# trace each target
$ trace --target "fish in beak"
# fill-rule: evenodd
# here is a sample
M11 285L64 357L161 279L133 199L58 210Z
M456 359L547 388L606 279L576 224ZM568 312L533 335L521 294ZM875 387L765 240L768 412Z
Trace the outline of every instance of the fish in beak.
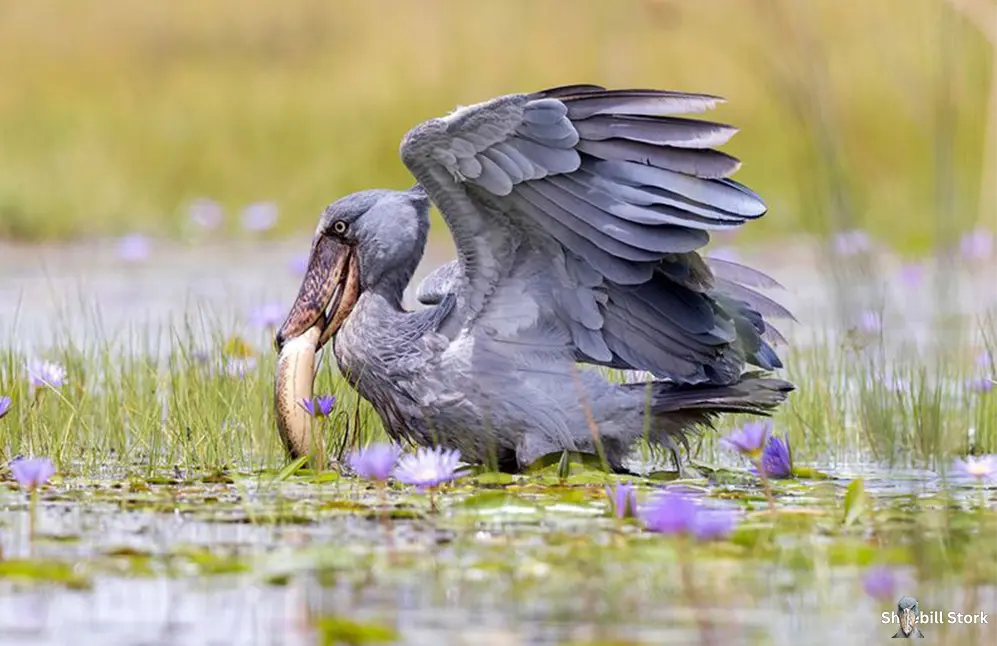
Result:
M297 297L286 319L275 335L275 345L279 354L275 379L274 401L278 430L285 446L293 459L308 454L321 464L325 461L322 438L313 436L310 417L301 406L299 402L312 396L317 352L332 338L352 311L360 294L359 268L354 248L329 237L319 235L313 244L307 270Z

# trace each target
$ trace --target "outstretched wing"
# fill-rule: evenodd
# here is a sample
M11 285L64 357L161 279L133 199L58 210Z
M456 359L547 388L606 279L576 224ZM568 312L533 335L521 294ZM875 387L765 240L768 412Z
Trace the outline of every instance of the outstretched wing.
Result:
M766 206L754 192L727 178L740 164L735 158L711 148L727 141L737 130L718 123L661 115L703 111L722 100L714 96L652 90L608 90L595 86L574 86L502 97L422 123L407 134L400 150L404 162L440 210L454 237L460 270L446 277L458 300L451 318L464 328L503 318L511 290L532 301L531 315L556 338L562 330L576 359L591 363L645 371L678 381L727 383L738 378L746 360L768 370L782 365L764 337L769 331L757 305L772 303L732 277L718 278L695 251L708 243L708 230L733 228L765 214Z

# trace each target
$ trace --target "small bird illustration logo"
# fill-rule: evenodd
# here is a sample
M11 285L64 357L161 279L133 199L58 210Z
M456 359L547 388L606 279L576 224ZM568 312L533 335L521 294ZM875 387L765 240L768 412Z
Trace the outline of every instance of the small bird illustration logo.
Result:
M899 618L899 628L892 638L924 638L923 634L915 625L919 615L919 609L917 600L909 596L904 596L899 599L897 605L897 614Z

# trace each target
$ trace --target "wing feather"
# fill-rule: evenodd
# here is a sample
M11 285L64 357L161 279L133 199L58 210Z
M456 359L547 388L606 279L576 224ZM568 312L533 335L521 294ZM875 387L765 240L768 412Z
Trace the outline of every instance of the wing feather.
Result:
M611 90L592 85L570 85L534 93L503 96L421 124L406 135L401 148L402 159L441 211L458 247L458 272L448 283L456 300L448 333L473 333L477 326L493 330L491 341L510 344L510 354L520 358L532 354L550 361L570 338L568 359L641 370L679 381L727 383L736 380L747 362L769 369L782 365L766 339L782 338L764 318L790 314L780 304L750 288L772 286L761 273L732 263L705 261L696 252L708 243L710 230L735 228L766 213L765 203L750 189L727 178L740 166L738 160L714 149L736 133L734 126L670 115L702 112L723 100L715 96L643 89ZM531 307L514 311L514 294L525 291ZM545 350L541 338L552 340Z
M631 247L650 252L649 260L660 260L663 253L679 253L691 251L705 245L709 238L705 232L693 229L666 225L648 226L624 219L585 200L579 198L569 190L565 190L558 177L551 177L549 181L532 184L530 188L547 198L561 210L573 216L569 221L579 221L604 235Z
M571 148L555 148L524 138L517 138L510 141L510 145L519 152L541 171L540 178L553 173L570 173L576 170L582 161L577 151Z
M723 124L689 119L669 117L649 117L600 115L572 122L579 138L589 141L600 141L619 138L646 144L684 148L707 148L724 144L737 132L736 128Z
M574 97L568 103L568 116L573 119L584 119L603 114L638 115L652 115L696 113L710 109L723 102L722 98L708 95L652 90L622 90L590 92Z
M623 260L642 262L657 262L661 254L655 251L636 247L623 240L618 236L602 230L577 213L568 210L555 200L560 196L549 183L527 183L518 187L516 193L565 227L570 229L605 252Z
M517 134L522 135L544 146L569 149L574 147L579 141L579 133L569 120L561 118L559 120L548 123L538 123L525 120L516 130Z
M720 151L709 149L676 148L669 146L659 146L620 139L612 138L597 141L580 140L577 146L579 151L593 157L609 161L629 161L658 167L664 169L710 179L727 177L735 172L741 164L737 159Z
M610 253L599 247L589 239L562 224L547 212L526 199L520 190L516 195L511 196L514 205L522 212L529 215L542 228L549 234L557 239L568 249L602 276L616 283L625 285L644 283L654 274L654 262L643 261L629 262L626 258ZM542 203L542 196L533 196Z
M476 183L484 188L489 192L495 195L502 196L507 195L513 190L513 178L494 161L487 154L476 157L481 167L481 171L476 177Z
M729 260L707 256L703 259L716 276L751 287L778 289L783 289L782 285L769 276L758 270Z
M682 204L681 199L670 200L665 196L658 197L646 191L615 183L586 171L584 168L570 175L551 177L550 182L563 188L577 197L619 218L637 223L651 225L675 225L703 230L733 228L743 223L744 219L733 219L723 214L688 203L681 207L665 206L666 202L672 205ZM694 249L701 247L700 236Z

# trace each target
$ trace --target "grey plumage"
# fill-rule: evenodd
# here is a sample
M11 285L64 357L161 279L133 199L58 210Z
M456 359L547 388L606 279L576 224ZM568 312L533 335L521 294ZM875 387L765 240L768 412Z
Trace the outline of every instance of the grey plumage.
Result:
M336 358L347 379L374 405L392 436L460 449L466 459L517 469L547 452L565 450L595 451L588 423L591 415L614 469L646 429L650 440L675 450L694 426L708 424L718 412L766 413L785 399L790 383L744 371L747 364L770 370L782 366L767 339L773 337L765 316L787 316L789 312L751 287L770 287L774 280L735 263L700 258L711 229L735 227L765 214L765 204L753 191L727 178L740 162L710 147L726 141L736 130L726 125L660 115L703 111L722 100L712 96L650 90L610 90L582 85L500 97L421 124L404 136L400 156L419 184L408 192L367 192L330 205L316 235L329 235L330 222L348 217L362 273L363 293L333 341ZM431 307L411 314L400 307L400 296L424 250L430 200L439 208L453 236L459 257L429 275L417 290L418 299ZM659 380L643 385L617 385L578 363L646 371Z

